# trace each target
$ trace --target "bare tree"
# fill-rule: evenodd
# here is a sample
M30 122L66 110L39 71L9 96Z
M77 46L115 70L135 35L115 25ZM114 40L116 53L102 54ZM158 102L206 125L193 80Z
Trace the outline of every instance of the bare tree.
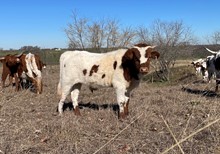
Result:
M193 43L194 39L193 38L192 33L190 28L185 26L182 21L167 22L163 22L159 20L157 20L153 23L152 28L152 41L153 43L158 45L158 49L160 50L161 57L160 55L160 77L164 80L169 81L171 73L170 69L174 66L176 61L178 57L178 53L180 52L184 52L188 46L188 44Z
M106 31L106 46L107 50L109 48L113 48L117 47L119 36L119 28L118 21L114 19L112 20L108 20L107 23L105 31Z
M137 29L136 35L137 39L137 42L143 42L149 44L147 43L152 44L151 40L152 42L150 31L148 30L149 29L143 26L139 26Z
M71 24L70 22L65 30L67 36L69 40L69 47L72 48L80 48L84 49L85 47L99 49L104 47L107 51L109 49L107 48L112 48L125 47L133 43L132 42L132 41L135 37L135 31L130 27L128 27L124 29L120 29L119 26L118 21L114 19L102 20L93 22L89 21L85 18L78 18L77 14L73 12L72 18L73 20ZM96 51L100 51L102 50L98 50Z
M207 41L210 42L212 44L220 44L220 31L217 31L213 32L210 36L210 40Z
M126 47L133 44L133 42L132 42L134 39L136 35L135 31L130 27L126 27L128 28L123 29L119 37L119 47Z
M72 14L72 23L69 23L66 29L65 30L67 36L69 40L69 47L74 48L82 48L84 49L86 45L87 41L87 34L88 28L87 30L88 24L88 20L85 18L78 18L77 14L74 11Z
M103 47L104 43L105 35L105 24L104 20L99 22L94 22L93 24L89 26L89 39L90 37L89 42L91 43L90 47L95 48L99 48Z

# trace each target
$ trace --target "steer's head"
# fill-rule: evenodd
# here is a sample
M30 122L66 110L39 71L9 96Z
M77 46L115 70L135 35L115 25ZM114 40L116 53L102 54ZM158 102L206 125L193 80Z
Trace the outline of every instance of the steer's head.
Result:
M0 57L0 60L1 62L7 64L5 65L11 68L12 67L18 66L18 65L20 62L20 57L21 57L23 53L16 55L12 55L10 54L3 57Z
M144 44L138 44L136 45L132 48L128 49L122 58L122 67L124 70L124 76L127 81L131 80L132 78L136 79L140 79L138 77L139 74L146 74L149 72L150 66L150 60L153 59L157 59L160 55L157 51L153 51L155 47L156 46L152 46L142 43Z

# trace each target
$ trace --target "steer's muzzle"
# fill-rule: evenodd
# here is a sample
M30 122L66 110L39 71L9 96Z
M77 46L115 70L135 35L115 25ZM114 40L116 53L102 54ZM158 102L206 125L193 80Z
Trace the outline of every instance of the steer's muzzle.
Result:
M140 73L145 74L147 74L149 71L148 67L140 67Z

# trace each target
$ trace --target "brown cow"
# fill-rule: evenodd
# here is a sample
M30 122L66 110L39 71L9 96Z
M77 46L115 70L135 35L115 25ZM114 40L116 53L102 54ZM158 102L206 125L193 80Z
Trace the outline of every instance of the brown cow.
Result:
M3 57L0 57L0 61L1 61L3 65L2 78L2 86L4 89L5 85L5 81L8 75L9 75L10 85L12 81L12 78L15 78L16 91L18 91L20 86L19 85L18 77L17 72L19 66L21 61L20 62L20 57L24 54L22 53L18 55L12 55L10 54Z

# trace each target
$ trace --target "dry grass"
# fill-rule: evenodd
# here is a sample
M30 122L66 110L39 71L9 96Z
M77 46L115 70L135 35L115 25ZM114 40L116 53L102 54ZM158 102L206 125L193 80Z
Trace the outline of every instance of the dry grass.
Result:
M83 86L79 97L82 117L78 117L73 114L69 100L67 100L67 107L62 117L58 116L57 109L57 104L59 99L56 95L56 88L58 80L58 66L50 66L43 72L44 80L44 91L42 95L37 95L27 90L16 92L10 87L6 88L0 95L0 153L30 153L67 154L72 153L81 154L96 153L100 154L107 153L115 154L124 153L138 153L156 154L162 153L177 154L181 153L190 154L216 154L220 153L220 122L218 121L220 117L220 105L219 100L220 95L213 92L214 88L214 83L210 84L188 81L185 79L178 84L170 86L155 86L155 84L141 83L140 87L134 90L129 106L130 114L128 118L123 121L119 121L116 114L117 108L115 94L112 88L103 88L91 93L86 86Z

